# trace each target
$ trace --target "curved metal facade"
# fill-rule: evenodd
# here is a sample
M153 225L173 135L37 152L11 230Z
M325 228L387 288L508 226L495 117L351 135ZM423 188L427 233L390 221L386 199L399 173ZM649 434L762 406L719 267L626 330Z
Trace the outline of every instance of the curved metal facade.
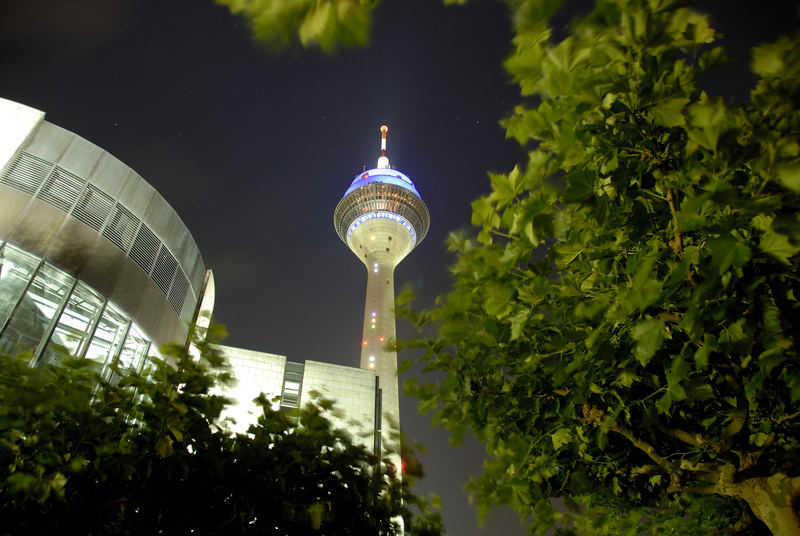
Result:
M103 309L113 308L148 340L158 343L185 339L203 288L206 269L195 241L172 207L138 174L106 151L71 132L43 120L41 112L26 109L14 116L15 121L26 126L15 133L12 125L4 124L0 128L12 130L0 151L0 245L7 254L26 255L38 263L27 284L29 290L46 274L52 290L63 283L63 296L50 295L48 307L56 307L40 336L49 337L58 331L60 313L69 308L76 289L101 301ZM9 341L22 300L11 306L8 318L0 317L0 348L4 338ZM2 279L7 272L0 272L0 298L13 301L13 294ZM30 341L23 346L40 356L49 343L43 339L31 347ZM34 298L30 305L39 317L45 306ZM0 115L9 109L9 101L0 101ZM0 270L11 267L11 263L0 266ZM104 318L99 312L94 323Z

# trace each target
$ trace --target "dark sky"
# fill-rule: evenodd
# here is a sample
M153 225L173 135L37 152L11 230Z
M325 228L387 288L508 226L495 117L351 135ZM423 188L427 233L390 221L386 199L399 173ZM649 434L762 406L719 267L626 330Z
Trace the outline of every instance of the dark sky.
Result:
M379 147L379 125L388 123L390 163L411 177L430 210L432 223L427 239L396 269L396 286L414 285L424 306L447 289L447 266L453 262L443 244L449 231L468 225L471 200L488 190L487 170L507 171L525 155L515 142L506 140L498 122L520 99L500 64L510 51L508 23L502 3L476 0L466 6L444 8L438 0L385 0L377 11L369 49L339 51L335 56L297 50L270 56L249 38L245 25L210 0L16 0L0 5L0 96L46 111L46 119L99 145L137 171L171 203L191 231L217 283L216 320L229 328L227 344L286 355L292 360L314 359L358 367L366 269L337 237L331 221L334 207L357 172L375 165ZM401 400L403 425L408 436L429 446L423 461L429 476L418 489L431 490L445 497L444 517L450 535L524 535L517 518L509 509L497 509L481 531L461 485L481 468L481 448L473 441L455 450L446 444L447 433L432 428L427 417L416 415L415 400ZM750 46L797 27L790 1L700 1L740 64L703 79L710 92L745 97L752 81L745 68ZM400 322L397 333L410 335L408 327ZM588 3L567 2L573 10Z

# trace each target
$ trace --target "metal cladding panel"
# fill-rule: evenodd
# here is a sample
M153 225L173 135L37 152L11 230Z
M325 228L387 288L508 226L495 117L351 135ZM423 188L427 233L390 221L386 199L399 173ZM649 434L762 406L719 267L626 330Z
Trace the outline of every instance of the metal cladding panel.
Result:
M155 197L161 197L154 188L136 173L131 173L127 178L124 186L117 198L119 202L140 219L144 217L150 205ZM148 222L151 228L154 226Z
M127 312L133 316L138 310L144 294L152 287L163 299L163 294L158 288L133 260L129 258L124 258L116 283L109 297ZM149 335L154 332L148 331Z
M168 302L163 302L166 309L162 307L158 315L160 321L154 338L158 344L164 344L170 342L175 342L182 343L186 342L186 331L183 327L183 322L175 315L175 311Z
M146 333L155 339L158 343L169 342L160 338L159 334L163 325L171 321L174 330L175 322L178 322L177 317L161 291L152 281L148 280L144 286L140 289L141 299L133 316L135 321L141 326Z
M0 239L8 238L15 225L20 215L31 198L31 196L27 194L1 184L0 185Z
M57 162L71 144L73 140L77 136L73 133L46 121L43 121L28 144L23 148L29 152L35 154L52 162Z
M50 246L66 215L63 211L37 199L32 199L28 209L19 220L19 223L8 239L21 248L40 257L45 257Z
M95 243L98 238L98 233L90 227L71 217L67 217L55 238L47 254L47 259L72 274L80 274L93 252Z
M125 254L115 245L103 236L99 236L95 244L95 248L90 257L81 275L81 279L101 293L105 296L111 296L112 293L120 277L123 266L125 262Z
M83 177L89 177L96 167L100 158L105 151L99 147L79 136L75 135L71 143L59 160L58 164L66 169Z
M188 279L194 296L199 296L201 292L206 270L202 257L193 240L189 237L192 245L194 245L194 253L190 247L188 254L183 258L183 269Z
M167 334L165 329L165 338L164 342L176 342L183 343L186 341L188 334L188 323L180 322L179 325L176 325L174 330L171 334Z
M101 189L101 190L115 198L118 198L123 189L135 174L133 170L109 153L104 151L101 155L93 172L88 181Z
M189 234L188 230L168 202L161 195L157 194L151 198L146 210L142 215L142 218L167 246L170 251L180 260L183 249L183 245L186 239Z

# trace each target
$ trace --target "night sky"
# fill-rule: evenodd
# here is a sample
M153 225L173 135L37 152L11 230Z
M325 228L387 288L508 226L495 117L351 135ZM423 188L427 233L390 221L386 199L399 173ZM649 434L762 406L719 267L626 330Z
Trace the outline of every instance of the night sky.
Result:
M412 178L431 212L431 228L425 240L397 267L396 288L413 285L423 307L448 288L448 265L454 261L443 245L447 234L470 223L470 201L489 190L487 171L507 171L526 154L497 124L521 100L500 64L510 52L510 29L502 3L476 0L465 6L444 8L438 0L385 0L376 11L370 48L340 51L334 56L299 49L272 55L251 39L244 23L210 0L15 0L0 5L0 96L45 111L46 119L106 149L149 181L172 205L192 233L218 285L214 319L228 327L226 344L285 355L294 362L310 359L358 367L366 268L335 235L332 211L355 175L374 166L379 152L379 125L389 124L388 152L392 165ZM416 490L443 495L445 525L452 536L526 534L509 509L495 509L481 531L461 485L481 470L481 447L471 440L456 449L447 446L447 433L432 428L429 417L417 415L415 400L401 399L402 424L408 437L429 446L423 460L428 476ZM700 8L712 14L712 25L725 34L725 46L739 62L701 80L709 92L744 99L754 80L746 71L749 47L798 27L791 1L698 1ZM573 11L557 20L561 28L587 1L568 3ZM408 325L399 321L398 335L412 335Z

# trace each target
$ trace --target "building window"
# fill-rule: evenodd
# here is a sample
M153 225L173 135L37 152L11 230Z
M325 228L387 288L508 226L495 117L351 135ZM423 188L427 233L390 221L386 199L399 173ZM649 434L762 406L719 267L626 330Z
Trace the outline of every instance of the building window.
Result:
M111 374L109 365L117 362L122 369L140 370L148 353L159 355L150 339L125 313L92 288L67 273L12 245L6 243L0 250L0 350L13 355L30 352L34 363L38 365L56 362L66 356L90 359L104 366L103 373L108 378Z

